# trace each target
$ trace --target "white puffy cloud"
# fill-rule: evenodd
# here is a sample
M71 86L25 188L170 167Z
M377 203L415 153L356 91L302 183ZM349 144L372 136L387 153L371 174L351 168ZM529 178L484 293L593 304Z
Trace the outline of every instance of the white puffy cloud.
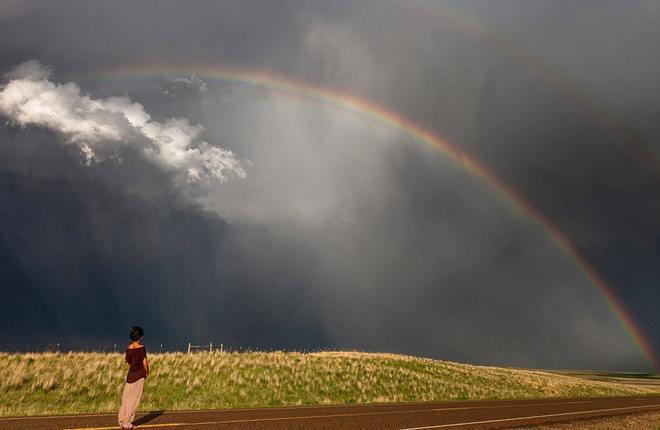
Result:
M192 125L185 118L171 118L161 123L152 119L141 104L132 102L128 97L112 97L104 99L95 99L81 93L80 88L74 83L59 84L50 80L50 69L34 59L21 64L5 75L6 83L0 87L0 114L6 117L10 123L24 127L35 126L46 128L61 136L64 143L77 146L87 163L112 158L119 158L122 148L134 149L148 161L162 169L175 175L178 183L196 183L202 181L215 181L224 182L232 178L243 178L247 175L243 163L231 150L211 145L198 139L204 128L200 125Z

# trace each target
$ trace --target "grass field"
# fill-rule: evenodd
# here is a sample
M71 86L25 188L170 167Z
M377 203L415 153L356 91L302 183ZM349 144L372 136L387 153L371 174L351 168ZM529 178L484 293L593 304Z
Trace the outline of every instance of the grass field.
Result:
M660 387L601 381L535 371L469 365L390 354L374 354L350 352L296 353L273 352L269 353L250 352L246 353L198 353L189 355L181 353L150 354L151 373L145 386L141 410L161 410L252 407L315 404L482 399L520 399L524 398L660 394ZM127 369L121 353L40 353L14 354L0 353L0 415L4 416L99 412L114 412L118 407Z

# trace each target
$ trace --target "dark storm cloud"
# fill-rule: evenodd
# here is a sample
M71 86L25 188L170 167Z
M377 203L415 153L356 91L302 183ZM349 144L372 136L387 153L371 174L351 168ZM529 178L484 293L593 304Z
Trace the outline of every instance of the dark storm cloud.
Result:
M428 2L286 2L277 4L240 2L186 4L161 2L91 3L32 2L1 9L0 49L3 73L32 57L54 67L54 82L74 81L94 99L128 95L160 123L176 116L206 127L202 138L251 161L247 177L192 195L181 195L167 174L133 156L125 162L84 166L55 130L5 128L0 136L1 174L2 334L110 340L141 311L155 338L168 342L220 340L242 346L311 348L342 347L410 353L475 362L536 366L638 368L645 366L594 289L548 237L478 181L437 153L409 142L400 134L375 128L353 116L272 95L207 82L203 96L176 85L177 98L162 93L163 85L191 76L164 76L149 80L98 81L89 77L111 65L208 63L265 68L375 100L448 138L483 161L558 225L608 280L657 345L657 272L660 214L657 176L592 115L501 42L502 34L601 97L621 122L639 126L640 144L652 147L660 140L653 116L659 111L657 101L645 95L657 91L656 9L649 3L630 3L622 13L615 2L570 9L560 4L464 2L453 5ZM610 39L608 22L627 28L625 42ZM627 57L635 58L636 67L625 67Z

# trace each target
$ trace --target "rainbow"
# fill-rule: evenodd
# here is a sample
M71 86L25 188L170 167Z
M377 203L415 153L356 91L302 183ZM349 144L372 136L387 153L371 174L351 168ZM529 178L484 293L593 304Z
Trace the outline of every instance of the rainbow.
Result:
M430 130L415 123L399 114L358 96L279 75L267 70L249 70L202 64L181 66L150 64L152 65L130 66L107 69L93 75L94 79L116 80L125 79L150 79L177 76L196 76L206 80L244 84L274 93L302 99L351 113L390 129L439 151L456 164L487 184L520 214L544 231L555 244L577 267L596 290L611 312L619 322L634 346L651 368L656 369L660 367L652 347L640 328L601 276L593 269L568 238L547 218L537 210L519 193L507 185L491 171L468 153L435 134Z

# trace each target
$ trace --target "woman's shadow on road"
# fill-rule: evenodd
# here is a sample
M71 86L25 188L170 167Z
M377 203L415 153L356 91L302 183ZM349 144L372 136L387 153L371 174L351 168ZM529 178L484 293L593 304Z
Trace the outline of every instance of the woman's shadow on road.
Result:
M158 410L156 411L151 411L146 415L135 420L132 424L137 426L140 425L144 424L151 421L160 416L164 414L164 410Z

